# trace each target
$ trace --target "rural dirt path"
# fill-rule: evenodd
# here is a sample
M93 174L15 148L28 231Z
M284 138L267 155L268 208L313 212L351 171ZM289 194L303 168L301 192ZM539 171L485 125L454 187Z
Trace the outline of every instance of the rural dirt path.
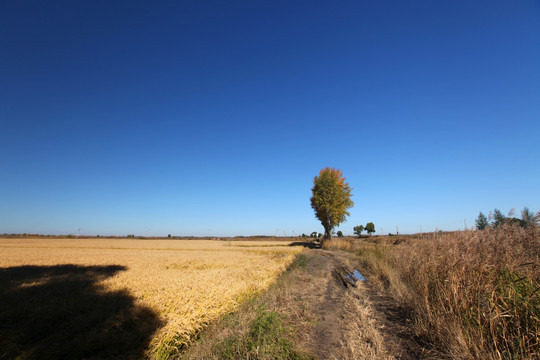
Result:
M319 303L313 304L312 313L316 319L317 324L313 327L310 335L311 341L309 345L314 355L321 359L328 359L338 351L343 341L344 309L342 302L346 289L337 279L333 278L332 274L335 267L343 263L346 259L334 253L328 252L321 250L311 250L310 254L311 258L306 269L320 284L318 291L318 295Z
M401 359L406 360L424 358L421 346L415 342L406 312L395 303L390 297L386 297L375 292L367 284L359 282L356 288L346 288L343 284L334 274L334 269L344 266L352 271L356 265L353 257L349 254L341 252L316 249L310 249L306 251L310 259L306 268L309 275L312 279L310 289L312 293L309 303L310 311L314 319L314 324L302 337L303 346L319 359L371 358L377 353L387 359ZM377 333L382 345L369 355L362 345L350 344L356 341L376 342L377 339L362 340L364 334L377 332ZM356 316L355 310L351 308L351 302L362 302L362 309L369 309L369 315ZM367 344L366 349L373 348L373 344ZM369 321L363 321L365 316L369 316ZM373 327L369 329L362 329L362 327ZM349 351L352 346L357 348ZM356 322L353 327L350 322Z
M233 358L237 359L280 358L274 353L268 353L262 348L246 348L246 340L257 341L251 334L252 325L260 315L260 309L265 309L266 313L278 313L284 327L288 329L287 339L294 339L294 347L310 358L325 360L339 359L344 360L403 360L441 358L436 356L429 357L422 351L422 347L415 342L407 314L391 297L385 296L370 288L369 281L356 283L356 287L347 287L335 274L335 270L344 267L352 272L358 265L353 253L307 248L300 255L296 264L288 271L284 272L277 282L253 302L246 302L245 307L241 309L225 322L218 322L210 326L201 342L191 347L184 357L186 359L212 359ZM225 356L219 349L223 349L224 344L233 344L232 350ZM299 243L294 246L313 246L309 243ZM259 349L263 355L259 358Z

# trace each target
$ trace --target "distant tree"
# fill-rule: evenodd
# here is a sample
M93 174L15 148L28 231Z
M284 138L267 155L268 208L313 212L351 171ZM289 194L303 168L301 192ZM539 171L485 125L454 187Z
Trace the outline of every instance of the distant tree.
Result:
M339 237L343 237L343 235L342 231L337 231L337 236Z
M327 240L331 239L333 229L340 224L344 222L349 214L347 210L353 206L352 195L352 190L343 175L341 170L327 167L321 170L318 176L313 179L313 184L311 202L311 207L314 209L316 217L320 220L325 230L324 239Z
M366 224L365 229L371 237L371 233L376 232L375 227L375 225L371 222L370 222Z
M315 231L311 233L310 236L312 238L316 238L318 235L319 234Z
M506 216L502 214L502 213L500 210L496 209L494 209L493 215L493 219L492 226L495 228L497 228L501 226L505 223L506 219Z
M487 217L481 212L480 212L477 219L476 220L476 226L478 230L482 230L486 229L489 225Z
M171 238L171 234L168 234L168 238Z
M322 233L318 233L317 237L319 237L319 238L323 236L323 234Z
M361 234L364 230L364 226L362 225L358 225L353 228L354 234L358 236L359 238L361 235Z
M521 226L526 228L538 226L540 222L540 213L539 211L536 215L526 207L521 211L522 218L520 221Z

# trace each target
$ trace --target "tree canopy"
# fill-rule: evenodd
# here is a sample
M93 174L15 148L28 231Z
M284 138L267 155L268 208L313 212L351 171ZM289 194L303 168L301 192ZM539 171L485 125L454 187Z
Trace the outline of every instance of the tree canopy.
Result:
M343 175L341 170L327 167L320 171L319 176L315 176L313 180L312 196L310 200L316 216L321 222L325 230L324 239L331 239L333 230L336 226L345 221L347 216L350 215L348 211L354 204L351 199L352 195L352 190Z
M366 224L365 229L371 237L371 233L375 232L375 227L374 223L370 222Z
M489 225L487 217L481 212L480 212L477 219L476 220L476 226L478 230L482 230L486 229Z
M506 217L500 210L496 209L492 212L489 213L489 221L481 211L476 221L476 226L478 230L483 230L489 228L495 229L501 227L505 224L516 224L522 227L527 228L531 228L540 227L540 211L535 213L525 206L521 212L521 219L514 217L514 210L512 208Z
M360 237L362 232L364 231L364 226L362 225L358 225L353 228L354 234Z
M540 213L539 211L536 215L526 207L522 210L521 215L522 213L522 218L520 222L520 225L525 228L538 226L540 222Z
M493 216L493 227L496 228L503 225L504 224L506 220L506 216L502 214L502 213L500 210L496 209L494 209Z

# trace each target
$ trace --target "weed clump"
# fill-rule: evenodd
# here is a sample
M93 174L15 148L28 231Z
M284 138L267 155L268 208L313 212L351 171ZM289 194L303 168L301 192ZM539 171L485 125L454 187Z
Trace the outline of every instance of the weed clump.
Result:
M250 322L248 332L241 335L235 334L226 338L215 346L215 350L222 359L309 359L310 357L296 350L294 344L287 333L286 329L282 324L281 317L277 312L268 310L263 306L258 308L256 318Z

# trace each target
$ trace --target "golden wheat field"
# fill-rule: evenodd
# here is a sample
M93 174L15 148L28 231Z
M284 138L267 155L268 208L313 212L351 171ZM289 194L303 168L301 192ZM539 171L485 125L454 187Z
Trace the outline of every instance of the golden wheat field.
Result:
M266 288L289 265L301 248L289 246L290 242L278 241L161 240L117 239L0 239L0 270L5 274L14 269L25 276L5 275L7 281L17 282L17 291L38 288L54 277L65 282L67 271L86 274L95 273L93 289L102 294L124 294L134 299L135 306L147 309L156 315L159 324L149 337L144 355L149 357L161 358L176 354L183 347L209 322L234 309L241 300ZM15 292L11 286L12 293L3 296L19 303L26 300L21 297L13 297ZM102 323L107 323L106 329L114 328L115 322L120 323L119 319L111 320L110 316ZM39 353L40 347L27 346L34 355ZM23 339L18 341L22 343L32 341ZM32 276L25 275L31 270ZM135 318L144 316L138 313Z

